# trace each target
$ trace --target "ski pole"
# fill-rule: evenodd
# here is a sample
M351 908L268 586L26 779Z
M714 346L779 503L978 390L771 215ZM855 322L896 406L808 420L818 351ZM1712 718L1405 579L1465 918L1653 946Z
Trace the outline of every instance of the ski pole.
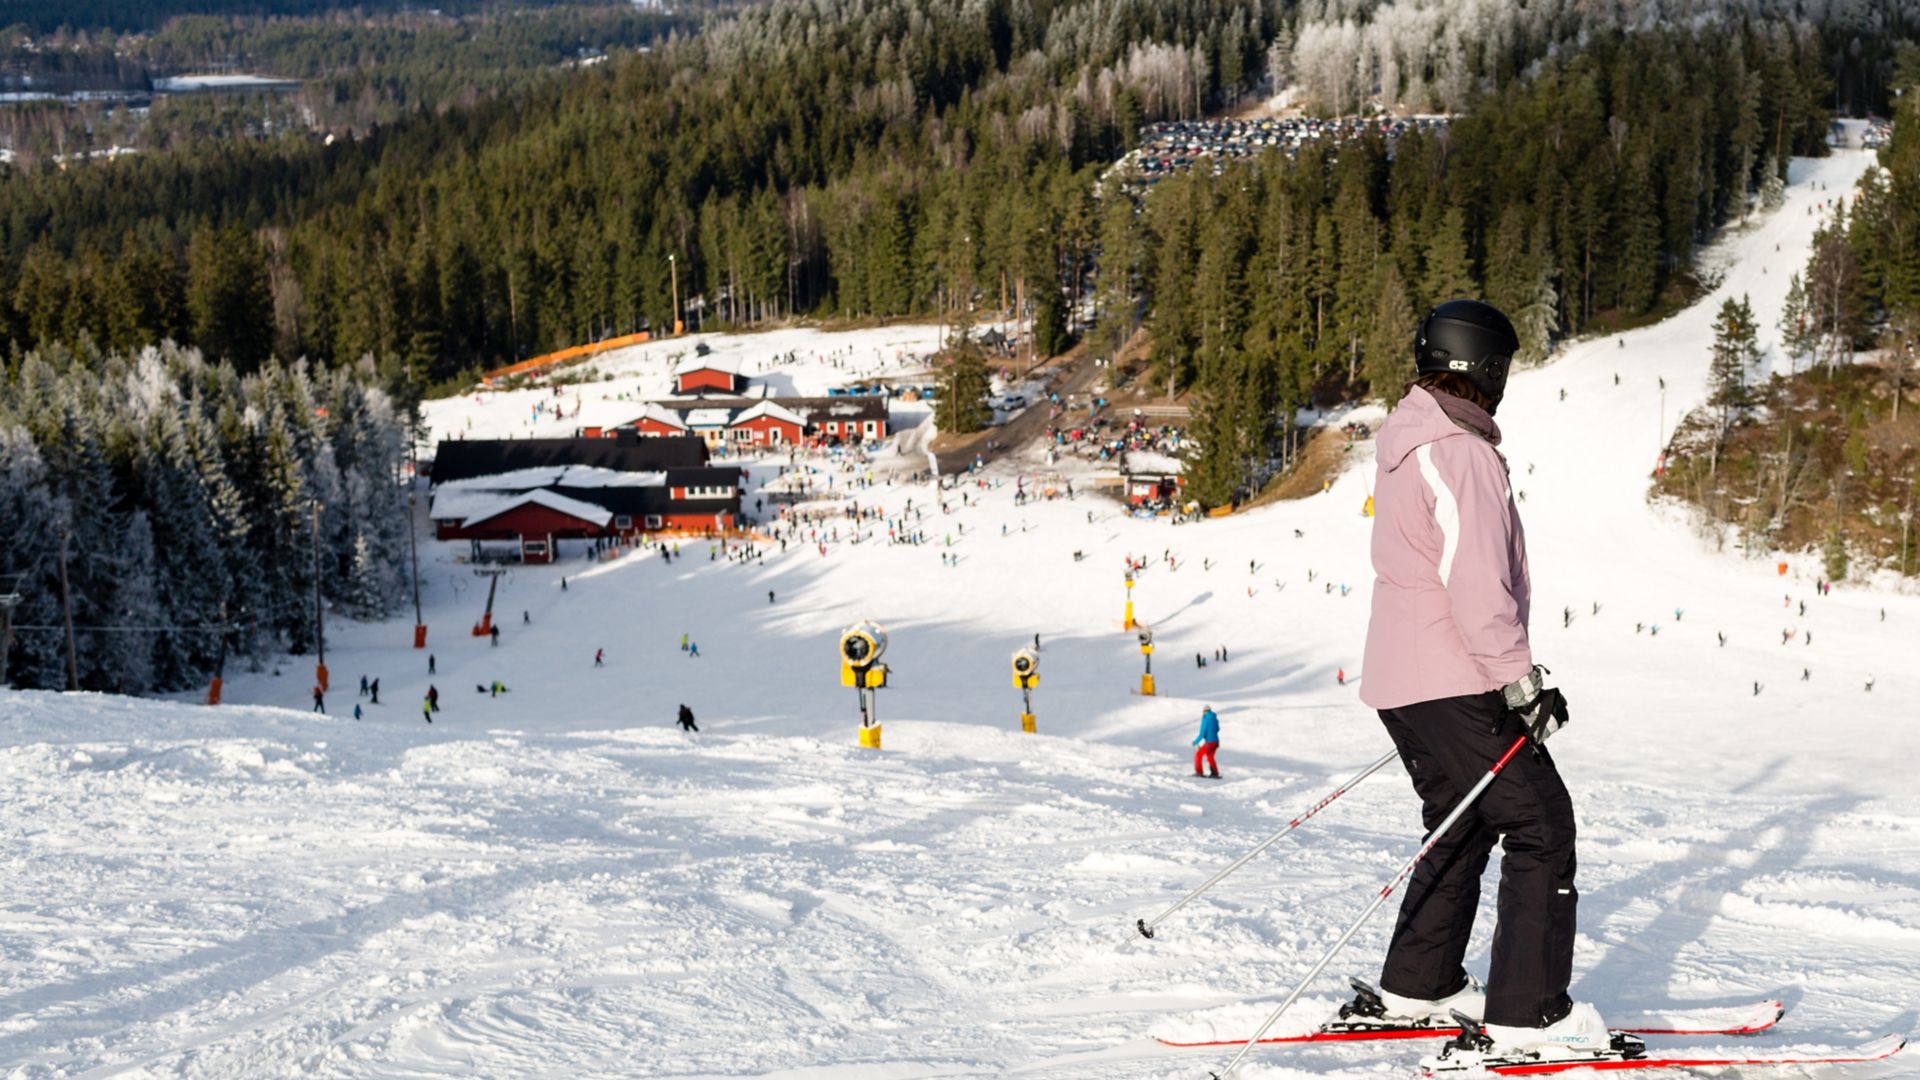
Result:
M1153 928L1191 901L1207 891L1273 844L1307 821L1359 783L1397 757L1399 752L1391 750L1316 803L1277 832L1265 840L1151 920L1136 919L1136 927L1143 936L1150 939L1154 937Z
M1222 1080L1231 1073L1287 1009L1295 1002L1312 980L1322 972L1361 927L1499 775L1516 754L1529 742L1529 736L1521 735L1499 758L1437 828L1426 837L1418 851L1401 868L1392 880L1383 887L1357 919L1297 984L1248 1041L1240 1049L1221 1071L1211 1074L1214 1080Z

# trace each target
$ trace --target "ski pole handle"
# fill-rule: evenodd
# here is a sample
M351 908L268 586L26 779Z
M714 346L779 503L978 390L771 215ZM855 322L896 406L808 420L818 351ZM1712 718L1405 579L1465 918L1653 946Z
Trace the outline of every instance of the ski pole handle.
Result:
M1236 871L1247 862L1303 824L1369 776L1397 758L1399 752L1391 750L1289 822L1286 826L1256 846L1151 920L1136 919L1136 927L1142 936L1150 939L1154 937L1153 928L1184 906Z
M1513 758L1530 740L1523 735L1515 741L1440 824L1424 840L1419 849L1373 899L1359 917L1296 985L1254 1034L1219 1072L1211 1074L1215 1080L1222 1080L1231 1073L1287 1009L1297 1000L1307 987L1332 961L1362 926L1494 781Z

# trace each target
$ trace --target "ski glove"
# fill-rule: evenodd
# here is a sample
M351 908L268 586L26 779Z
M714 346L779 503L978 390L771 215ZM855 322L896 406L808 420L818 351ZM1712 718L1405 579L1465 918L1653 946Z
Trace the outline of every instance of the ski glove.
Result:
M1529 738L1536 744L1541 744L1570 721L1565 697L1558 689L1544 686L1544 676L1551 673L1542 666L1536 664L1527 675L1504 686L1500 692L1508 709L1519 717Z

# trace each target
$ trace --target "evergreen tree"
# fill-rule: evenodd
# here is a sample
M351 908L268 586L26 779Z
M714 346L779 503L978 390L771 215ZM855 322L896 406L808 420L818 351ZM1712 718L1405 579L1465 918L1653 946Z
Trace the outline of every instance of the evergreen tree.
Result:
M1390 408L1398 402L1403 385L1414 374L1411 359L1411 344L1419 322L1395 264L1388 260L1383 266L1375 305L1369 325L1365 348L1367 378L1372 396L1386 403Z
M1715 407L1718 417L1715 452L1710 470L1717 470L1718 451L1732 427L1736 416L1750 404L1746 381L1749 368L1758 360L1757 327L1747 299L1743 296L1740 300L1726 299L1715 320L1715 338L1709 372L1710 386L1709 402Z
M1789 289L1783 304L1779 327L1781 344L1789 359L1791 373L1797 373L1800 364L1815 353L1818 335L1807 292L1800 274L1796 273L1791 276Z
M237 222L216 230L204 227L194 235L188 249L187 308L191 316L193 340L211 356L230 360L242 371L251 371L270 355L272 344L272 302L260 248Z
M1459 206L1450 206L1443 213L1426 250L1427 276L1425 282L1425 292L1431 304L1436 305L1452 299L1477 298L1478 289L1472 277L1467 242L1464 211Z
M984 429L992 417L985 401L991 386L986 364L979 343L973 340L969 328L963 325L956 328L947 348L949 360L943 379L936 415L936 420L941 431L956 434L969 434Z

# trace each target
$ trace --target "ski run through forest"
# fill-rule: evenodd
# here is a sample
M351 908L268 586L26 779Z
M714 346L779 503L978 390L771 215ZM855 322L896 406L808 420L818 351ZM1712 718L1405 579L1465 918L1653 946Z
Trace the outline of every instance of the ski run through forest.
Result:
M1362 440L1327 493L1193 526L1134 520L1104 498L1014 502L1031 460L992 465L941 515L928 485L887 479L925 466L914 427L869 465L831 475L889 518L922 508L927 544L889 544L884 523L740 560L683 540L680 555L516 568L500 587L500 645L467 634L484 601L455 544L422 543L429 649L410 649L410 618L329 625L330 715L308 713L309 660L231 674L222 708L106 696L0 691L7 895L0 907L0 1060L7 1076L598 1076L893 1080L953 1076L1201 1078L1225 1053L1158 1042L1243 1038L1364 905L1416 843L1417 801L1394 764L1142 940L1133 928L1389 747L1358 695L1371 580L1367 551L1373 446ZM1789 275L1802 266L1823 203L1851 190L1871 156L1846 150L1793 164L1784 203L1701 253L1721 284L1676 317L1620 336L1583 339L1514 378L1499 417L1532 553L1534 653L1568 694L1574 722L1553 744L1579 813L1581 902L1573 994L1610 1014L1783 1000L1787 1019L1761 1036L1653 1040L1666 1049L1741 1056L1851 1043L1914 1027L1913 974L1920 966L1920 726L1913 724L1920 600L1863 584L1818 593L1815 559L1747 560L1644 494L1665 433L1705 396L1713 314L1728 296L1750 300L1770 364ZM858 748L855 693L838 685L834 635L863 617L887 626L894 683L878 695L885 749ZM1267 1078L1409 1075L1415 1044L1333 1044L1258 1051L1236 1076ZM1274 1033L1305 1030L1344 999L1344 975L1375 976L1391 913L1376 918ZM435 434L524 433L538 391L430 403ZM879 368L925 345L931 328L841 342L713 338L741 352L836 349ZM1120 624L1127 558L1146 559L1132 598L1156 635L1157 697L1138 696L1141 655ZM1040 635L1037 734L1022 734L1006 657ZM1204 706L1221 715L1221 782L1193 779L1188 742ZM354 694L362 672L383 682L378 707ZM425 726L419 704L431 683L443 709ZM1468 965L1484 972L1487 910ZM1902 1076L1900 1058L1847 1076ZM673 724L683 702L700 718L697 734Z

